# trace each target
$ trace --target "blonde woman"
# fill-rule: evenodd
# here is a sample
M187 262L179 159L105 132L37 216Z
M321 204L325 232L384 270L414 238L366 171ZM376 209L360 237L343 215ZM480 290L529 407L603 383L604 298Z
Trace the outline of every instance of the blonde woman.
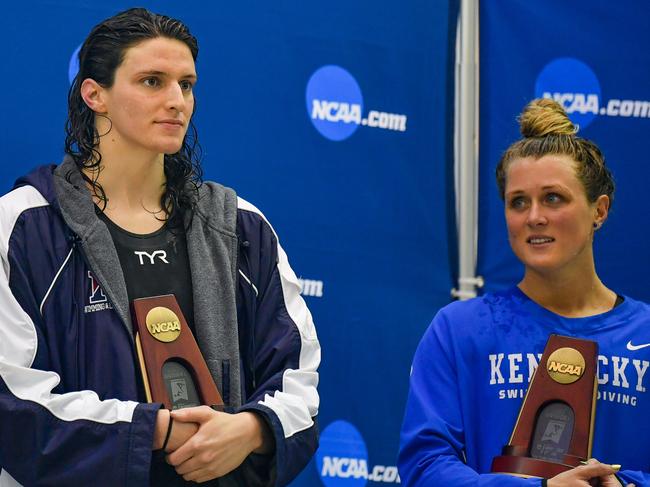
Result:
M610 290L597 276L593 252L594 236L606 221L614 196L614 182L597 145L580 137L561 106L550 100L535 100L526 107L520 118L522 138L507 149L497 166L497 182L504 204L510 246L525 268L524 278L514 287L468 301L452 303L439 312L422 339L414 358L409 394L401 436L399 463L401 480L405 486L517 486L580 487L600 480L600 486L650 485L650 399L649 348L635 348L629 344L650 344L650 306ZM550 333L591 339L599 343L599 395L593 452L597 459L548 480L490 474L491 461L508 441L530 379Z

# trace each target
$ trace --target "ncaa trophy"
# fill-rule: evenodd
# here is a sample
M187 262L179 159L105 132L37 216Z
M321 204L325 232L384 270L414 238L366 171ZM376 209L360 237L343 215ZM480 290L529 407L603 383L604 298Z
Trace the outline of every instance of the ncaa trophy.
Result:
M598 346L596 342L557 335L551 335L546 345L543 355L531 381L508 444L503 447L502 455L494 457L491 472L526 477L551 478L578 465L591 457L592 441L597 389L597 364Z
M202 405L208 405L216 409L223 409L223 401L188 325L173 294L153 297L135 299L132 303L132 313L135 330L135 340L147 401L163 403L164 407L171 410Z

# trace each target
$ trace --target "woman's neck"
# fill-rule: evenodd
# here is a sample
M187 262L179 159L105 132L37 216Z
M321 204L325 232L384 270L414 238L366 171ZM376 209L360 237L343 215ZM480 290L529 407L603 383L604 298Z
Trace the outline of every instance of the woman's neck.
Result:
M527 268L524 278L518 286L528 297L543 307L557 314L567 317L585 317L600 314L608 311L613 308L616 300L616 294L605 286L600 280L597 275L592 261L590 266L580 272L571 271L548 273L543 273Z
M112 150L102 151L100 146L101 160L99 170L85 169L85 174L92 180L96 180L101 186L107 201L105 208L97 192L90 188L95 202L100 206L111 220L121 227L134 233L143 234L153 232L162 226L166 215L161 208L161 198L165 190L164 155L138 154L126 152L119 154L114 154Z

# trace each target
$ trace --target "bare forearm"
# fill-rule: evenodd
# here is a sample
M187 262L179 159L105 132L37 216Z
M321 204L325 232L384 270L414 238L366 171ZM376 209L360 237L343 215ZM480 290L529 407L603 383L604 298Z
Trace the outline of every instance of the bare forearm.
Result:
M173 423L171 433L165 449L167 453L174 451L182 445L191 437L195 434L198 429L198 424L189 422L185 423L177 421ZM169 423L171 419L170 411L165 409L160 409L157 415L154 430L154 436L152 449L156 450L162 448L169 427Z
M170 412L166 409L160 409L157 414L154 428L154 432L152 449L155 450L161 449L169 426L170 416Z

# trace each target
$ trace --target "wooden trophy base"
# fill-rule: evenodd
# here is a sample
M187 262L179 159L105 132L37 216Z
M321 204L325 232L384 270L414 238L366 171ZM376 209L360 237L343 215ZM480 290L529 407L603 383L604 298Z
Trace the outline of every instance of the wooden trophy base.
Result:
M596 342L570 337L551 335L529 386L508 444L503 449L501 455L494 458L491 471L524 477L535 477L548 479L578 466L591 456L597 387L596 375L598 348Z
M202 404L223 409L223 401L196 342L173 294L133 300L132 306L133 321L136 331L135 341L148 402L161 402L167 410L197 406Z
M529 457L519 456L508 456L504 455L495 457L492 464L492 472L507 474L523 477L535 477L548 479L573 468L578 465L573 466L561 463L556 463Z

